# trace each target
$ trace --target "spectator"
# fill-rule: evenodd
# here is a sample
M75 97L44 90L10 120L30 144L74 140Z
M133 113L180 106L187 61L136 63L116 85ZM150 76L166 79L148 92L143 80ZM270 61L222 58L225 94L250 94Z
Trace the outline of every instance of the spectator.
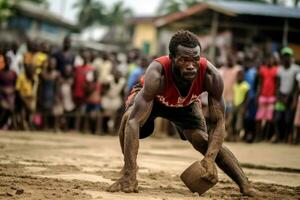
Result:
M245 71L245 77L244 75L245 80L249 85L250 86L248 94L248 102L247 100L246 110L244 118L245 122L244 123L244 129L245 133L243 139L247 142L253 142L255 134L255 117L257 108L256 107L256 98L257 78L257 70L255 65L251 56L246 56L243 63Z
M74 81L74 79L72 71L72 67L69 65L64 68L64 72L61 76L61 78L59 82L60 88L60 94L62 106L64 114L63 120L65 125L66 130L67 129L73 126L74 123L73 112L75 108L75 104L73 100L73 96L72 89Z
M71 39L70 35L66 35L63 41L63 46L62 50L59 50L54 53L54 57L56 58L57 64L57 69L61 74L64 73L66 66L69 66L74 67L74 63L75 57L73 53L72 53L70 49L71 47Z
M44 67L44 71L43 71L40 76L39 91L38 89L39 97L38 102L39 108L43 115L43 120L45 128L49 128L50 126L54 126L55 130L57 130L59 125L58 124L58 118L57 116L62 114L62 108L61 108L58 96L59 94L59 83L60 75L58 71L56 71L56 60L54 57L50 57L48 61L48 66Z
M271 129L273 125L273 120L274 106L276 99L276 77L278 69L278 65L275 65L274 58L273 54L269 54L266 58L265 64L260 66L258 76L258 87L257 94L258 110L256 114L256 119L257 123L256 128L256 140L258 141L266 139L270 139L271 133Z
M0 69L0 128L2 128L8 121L10 117L12 120L15 104L15 85L17 77L17 74L9 68L10 64L10 58L6 55L0 54L4 58L3 63L4 66L3 69Z
M97 69L92 71L88 72L86 79L85 87L86 103L86 112L88 116L89 127L92 133L95 133L99 131L99 126L98 128L99 123L98 121L99 117L99 113L101 109L101 86L99 82L98 81L98 73Z
M88 63L91 63L91 55L89 51L84 51L82 56L84 61L84 64L81 66L80 67L76 67L75 73L74 92L73 94L75 103L76 105L76 121L78 122L74 123L78 126L76 128L78 131L81 126L81 115L82 115L84 111L84 107L83 107L86 101L85 89L84 87L86 79L87 73L93 70L94 70L93 66Z
M104 94L102 100L102 105L105 113L110 116L110 118L108 122L109 127L118 127L118 123L116 119L118 118L118 112L121 108L122 104L122 93L124 90L125 85L126 81L124 77L121 76L121 72L120 72L116 70L116 71L113 72L113 77L109 80L108 89Z
M128 93L133 87L140 79L141 77L145 72L145 71L149 64L149 59L145 56L141 58L139 62L139 65L133 70L128 79L127 88Z
M25 72L21 72L17 79L16 85L16 89L20 98L21 98L21 120L22 124L21 124L23 129L28 129L31 124L33 115L36 109L37 92L38 84L38 78L34 71L34 69L31 65L27 65L25 68Z
M104 84L108 83L111 77L113 66L113 65L109 57L108 53L104 53L102 57L102 64L100 60L98 60L97 69L99 73L99 77L98 81L102 84Z
M284 141L286 142L291 132L294 113L292 105L293 94L295 83L295 78L300 69L297 65L292 62L293 56L293 51L290 47L286 47L281 50L282 60L282 64L279 68L277 74L278 81L277 96L277 100L275 106L275 134L273 138L272 137L272 142L277 142Z
M233 131L231 126L232 122L233 102L234 94L233 90L233 86L236 82L237 74L240 69L241 71L241 66L236 64L235 59L233 55L228 55L227 59L227 63L226 65L221 67L219 71L224 81L224 89L223 94L226 108L225 113L226 127L227 135L225 139L230 138L232 137Z
M299 144L300 140L300 73L297 73L296 77L297 85L295 95L295 101L294 101L296 105L296 112L294 122L294 129L292 137L292 141L290 141L294 144Z
M35 69L35 73L39 75L44 69L43 68L47 66L48 55L46 53L46 44L44 43L38 43L36 47L37 49L35 50L37 50L33 56L32 64Z
M232 121L233 133L230 138L229 136L229 141L238 141L240 133L244 126L244 118L246 111L246 107L248 103L248 98L249 94L250 86L244 79L244 71L240 69L237 73L237 77L236 82L233 87L233 95L234 93L233 102L233 119Z

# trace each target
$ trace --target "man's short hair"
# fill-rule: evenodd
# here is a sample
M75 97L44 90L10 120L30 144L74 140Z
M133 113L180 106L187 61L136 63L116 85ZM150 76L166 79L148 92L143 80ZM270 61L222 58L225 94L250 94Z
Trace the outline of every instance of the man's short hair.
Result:
M169 51L171 56L174 57L176 56L177 47L180 45L186 47L190 48L194 48L198 46L199 46L201 50L201 46L197 36L191 32L186 30L181 30L177 32L176 32L172 37L169 44Z

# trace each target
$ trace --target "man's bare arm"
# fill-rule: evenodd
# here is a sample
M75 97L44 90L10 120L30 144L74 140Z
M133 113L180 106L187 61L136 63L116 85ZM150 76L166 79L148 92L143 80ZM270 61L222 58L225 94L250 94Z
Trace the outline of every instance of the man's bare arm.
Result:
M208 137L208 148L204 158L211 159L214 161L221 147L224 140L225 130L225 122L224 117L225 107L223 98L222 93L223 95L223 81L218 71L212 64L208 62L208 66L207 73L205 81L205 88L208 93L208 99L209 115L212 127Z
M149 116L151 112L153 104L153 100L159 89L161 84L161 72L162 68L160 64L156 62L150 63L150 65L145 74L145 81L144 86L140 92L136 96L132 111L129 117L128 123L125 129L124 150L124 158L125 164L124 169L126 174L135 174L137 166L136 162L139 144L139 129L145 122Z

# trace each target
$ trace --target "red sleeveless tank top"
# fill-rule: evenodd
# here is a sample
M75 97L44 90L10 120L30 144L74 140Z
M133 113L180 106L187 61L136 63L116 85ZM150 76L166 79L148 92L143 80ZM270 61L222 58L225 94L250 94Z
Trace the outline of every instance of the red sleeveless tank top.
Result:
M203 87L204 81L207 65L207 60L204 58L200 58L199 63L199 69L195 79L192 84L187 96L183 97L181 95L179 91L174 82L171 69L171 59L167 56L163 56L156 59L154 60L160 63L163 67L165 73L166 79L166 86L163 92L158 95L155 96L156 100L166 106L171 107L184 107L189 105L193 102L196 101L200 101L198 97L203 91Z

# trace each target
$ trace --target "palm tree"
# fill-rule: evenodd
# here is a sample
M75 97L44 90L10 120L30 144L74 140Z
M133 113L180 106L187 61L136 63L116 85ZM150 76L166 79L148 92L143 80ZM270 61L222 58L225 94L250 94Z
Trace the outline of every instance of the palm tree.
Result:
M193 6L199 3L201 1L199 0L182 0L182 2L186 8L192 7Z
M127 19L131 17L132 17L133 13L131 9L127 8L125 8L123 3L122 1L118 1L113 5L111 10L108 13L106 19L106 25L120 25L124 24Z
M99 1L87 0L78 0L73 6L73 8L78 8L79 10L77 17L79 25L81 28L85 28L90 26L97 22L101 24L101 23L105 23L105 11L106 9L103 3Z
M161 2L158 8L157 13L159 15L165 15L170 14L176 12L178 12L182 10L181 6L182 6L180 1L178 0L168 0L170 1L161 0Z
M122 41L124 38L126 33L123 32L125 31L120 31L120 28L124 28L124 27L126 24L127 20L133 16L133 13L131 9L124 7L124 5L122 1L119 1L112 5L111 11L110 9L107 14L106 17L105 25L109 27L109 36L108 40L117 40Z

